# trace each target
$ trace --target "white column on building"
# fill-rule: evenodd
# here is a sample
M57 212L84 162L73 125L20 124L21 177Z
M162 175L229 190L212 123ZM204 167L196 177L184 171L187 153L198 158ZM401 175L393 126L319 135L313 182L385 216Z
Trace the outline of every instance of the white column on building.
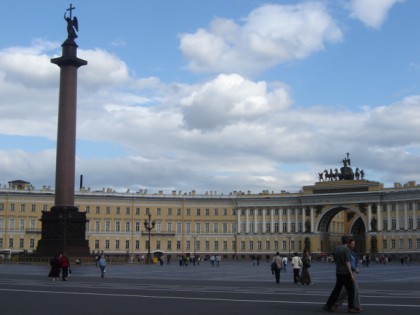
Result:
M377 206L377 230L380 231L382 230L382 206L383 205L379 204Z
M408 204L406 201L404 204L404 230L408 230Z
M245 213L245 233L249 233L249 213L250 211L248 207L245 211L246 215Z
M399 211L400 213L399 208L399 204L397 203L395 203L395 211L396 227L397 232L400 229L399 222L400 224Z
M301 212L302 228L302 232L305 232L305 209L306 208L302 207Z
M266 209L262 209L262 233L264 233L265 235L266 231Z
M263 231L259 231L258 228L258 209L254 209L253 212L254 210L254 233L260 233Z
M368 206L368 218L367 216L368 223L367 221L368 227L368 231L371 231L371 226L372 212L372 208L370 203Z
M314 207L310 207L310 219L311 229L311 233L315 232L314 231Z
M298 225L299 221L298 208L296 208L294 209L295 219L295 232L298 232Z
M390 231L392 227L391 214L391 204L387 203L389 204L386 204L387 214L387 230Z
M417 228L417 219L416 210L417 202L415 201L414 200L412 204L413 220L413 230L416 230Z
M283 208L279 208L279 233L283 233Z
M274 208L271 208L269 209L270 213L270 233L274 233L274 210L275 212Z
M241 215L242 209L238 208L240 209L237 209L237 233L240 234L241 232Z
M290 230L291 223L290 216L291 209L289 208L287 208L287 231L285 232L290 233L291 228Z

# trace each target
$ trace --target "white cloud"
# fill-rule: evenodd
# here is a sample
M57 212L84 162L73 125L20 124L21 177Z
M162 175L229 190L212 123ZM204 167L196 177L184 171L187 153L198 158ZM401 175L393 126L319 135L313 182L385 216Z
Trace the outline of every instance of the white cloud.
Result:
M350 5L350 9L352 17L360 20L366 25L370 27L375 29L379 29L382 25L386 19L390 10L395 4L399 2L403 2L405 0L351 0Z
M217 18L212 21L208 29L200 29L192 34L180 34L180 48L187 60L189 69L196 72L208 72L213 73L228 72L234 72L242 74L252 74L291 60L301 59L323 49L326 43L339 41L342 37L341 31L322 3L312 2L295 5L265 5L252 11L244 20L242 25L227 19Z

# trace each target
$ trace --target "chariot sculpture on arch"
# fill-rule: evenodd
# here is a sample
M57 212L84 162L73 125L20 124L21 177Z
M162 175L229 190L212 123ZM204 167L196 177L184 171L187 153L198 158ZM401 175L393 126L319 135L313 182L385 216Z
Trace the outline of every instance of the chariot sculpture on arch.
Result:
M72 10L77 9L71 5L73 4L70 4L70 7L65 11L70 11L69 16L67 16L67 12L64 13L64 18L67 22L67 28L68 38L69 40L73 40L78 37L76 33L77 32L79 31L78 26L78 20L76 16L72 17Z
M365 173L364 170L359 170L361 169L357 168L355 174L351 166L350 153L346 153L346 157L340 162L344 165L340 168L340 172L336 167L334 171L330 168L329 172L326 168L322 173L317 173L319 181L325 181L346 180L354 180L356 177L356 180L364 180Z

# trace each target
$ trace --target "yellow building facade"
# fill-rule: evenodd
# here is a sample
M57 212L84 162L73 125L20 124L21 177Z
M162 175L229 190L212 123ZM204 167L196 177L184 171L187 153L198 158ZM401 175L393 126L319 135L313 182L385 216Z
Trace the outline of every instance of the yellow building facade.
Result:
M339 242L341 235L346 234L356 239L359 253L370 253L375 256L383 255L395 258L408 255L416 256L420 251L420 187L413 182L388 188L377 182L361 180L318 182L311 186L305 186L297 193L277 193L265 191L257 194L238 192L233 192L227 195L212 193L200 194L178 192L150 194L144 191L133 193L118 193L110 189L94 192L82 189L75 194L76 207L87 214L86 237L93 255L100 252L110 255L124 255L132 260L147 253L150 239L150 249L152 253L174 258L184 254L195 254L203 257L218 253L225 259L247 259L252 255L268 256L278 251L284 254L303 251L306 247L314 256L330 253ZM54 193L48 186L36 191L27 181L13 181L0 189L0 250L9 249L14 253L34 253L41 236L41 217L43 211L49 211L54 202ZM155 224L150 233L143 225L150 215Z

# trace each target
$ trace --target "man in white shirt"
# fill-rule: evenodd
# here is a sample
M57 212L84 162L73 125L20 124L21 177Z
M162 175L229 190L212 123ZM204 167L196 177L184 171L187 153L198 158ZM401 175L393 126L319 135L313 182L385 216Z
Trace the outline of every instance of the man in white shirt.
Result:
M300 271L301 266L302 268L302 261L300 257L298 255L296 251L293 255L292 261L291 261L293 268L293 272L294 284L299 283Z

